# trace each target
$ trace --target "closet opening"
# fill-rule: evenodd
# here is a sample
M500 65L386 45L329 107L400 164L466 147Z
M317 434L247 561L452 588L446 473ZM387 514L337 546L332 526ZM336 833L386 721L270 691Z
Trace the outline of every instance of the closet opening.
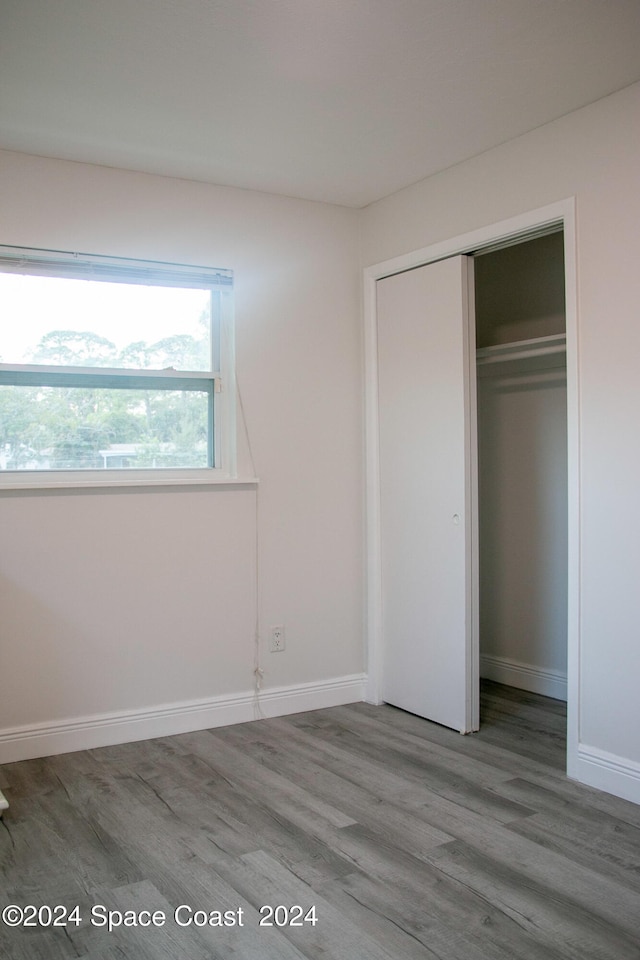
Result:
M479 647L481 680L503 684L507 698L517 698L517 690L537 694L559 701L567 701L567 591L568 569L566 327L563 231L558 231L474 254L478 461Z

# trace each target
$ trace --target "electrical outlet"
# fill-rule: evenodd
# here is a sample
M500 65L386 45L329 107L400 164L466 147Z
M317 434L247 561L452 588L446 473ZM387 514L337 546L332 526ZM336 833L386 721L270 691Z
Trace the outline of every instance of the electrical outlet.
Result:
M281 652L285 650L285 633L283 625L271 626L270 637L270 652Z

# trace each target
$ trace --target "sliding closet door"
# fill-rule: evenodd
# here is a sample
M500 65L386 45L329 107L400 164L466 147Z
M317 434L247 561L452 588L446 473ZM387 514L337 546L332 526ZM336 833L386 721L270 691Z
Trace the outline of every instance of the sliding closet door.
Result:
M464 733L478 728L478 641L474 621L477 609L475 524L475 343L470 343L469 303L473 264L468 257L454 257L378 281L377 288L383 635L383 700Z

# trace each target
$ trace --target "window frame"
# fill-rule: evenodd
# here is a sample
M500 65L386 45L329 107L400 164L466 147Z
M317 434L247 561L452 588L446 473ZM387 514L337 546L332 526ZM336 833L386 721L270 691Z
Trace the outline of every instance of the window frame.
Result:
M188 390L206 393L208 400L208 467L160 467L134 468L0 470L0 489L115 486L144 486L225 483L237 479L235 399L235 350L232 271L192 265L53 250L0 245L0 272L151 286L211 289L212 296L211 339L211 369L206 371L185 371L132 368L90 367L38 364L0 363L0 385L78 387L102 389L135 389Z

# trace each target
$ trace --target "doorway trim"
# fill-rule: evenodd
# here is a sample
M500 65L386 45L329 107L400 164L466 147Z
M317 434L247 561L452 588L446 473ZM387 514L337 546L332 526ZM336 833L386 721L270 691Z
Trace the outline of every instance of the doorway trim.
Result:
M580 704L579 665L580 661L580 460L579 349L577 306L577 272L575 198L571 197L557 202L364 268L363 311L364 315L366 484L365 499L366 521L366 625L367 667L366 701L373 703L382 703L383 665L382 599L382 564L378 385L376 283L380 279L453 256L475 253L498 244L525 241L554 226L563 230L566 313L568 515L567 698L567 774L579 780Z

